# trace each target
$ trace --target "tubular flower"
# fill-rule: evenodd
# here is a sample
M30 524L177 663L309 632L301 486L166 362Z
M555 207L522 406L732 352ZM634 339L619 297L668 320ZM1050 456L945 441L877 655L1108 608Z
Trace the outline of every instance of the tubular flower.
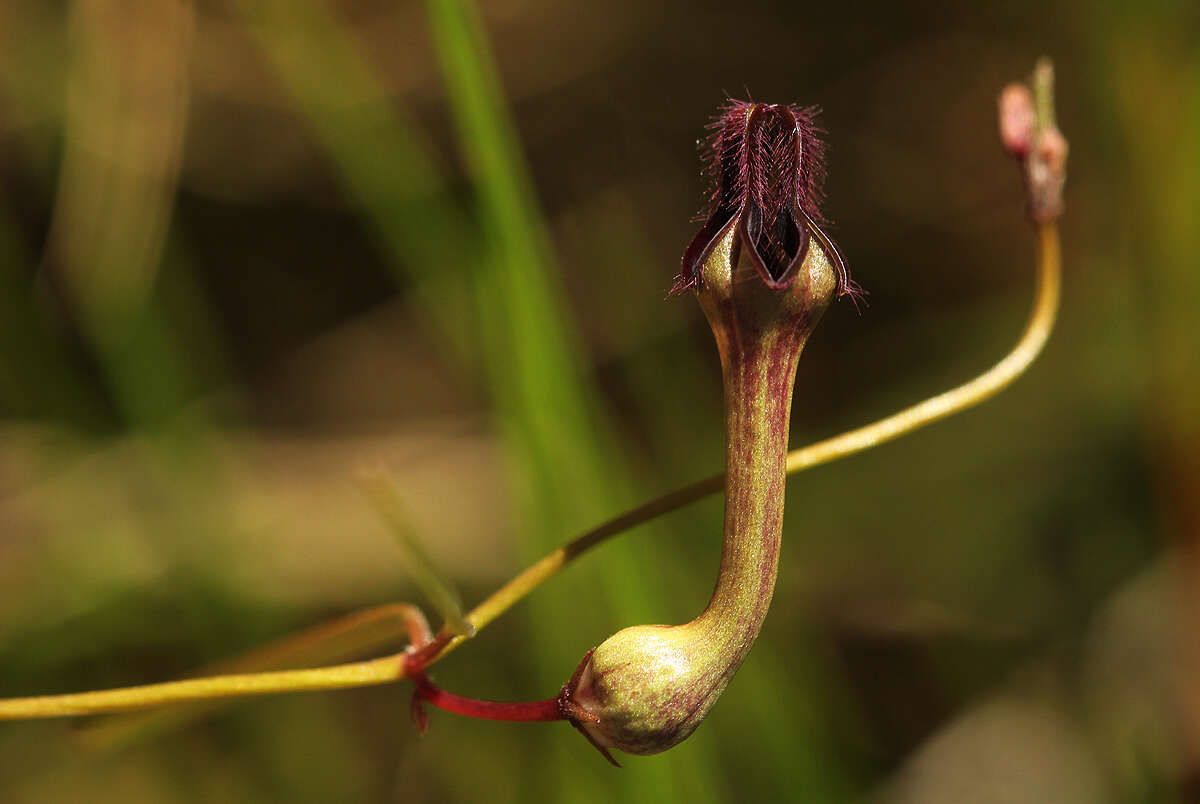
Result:
M726 459L724 540L717 583L707 608L682 626L644 625L622 629L587 654L559 696L560 712L610 758L608 748L641 755L663 751L687 738L703 720L750 651L770 606L777 572L784 509L785 465L793 385L800 351L828 305L837 295L857 296L862 292L850 281L842 255L820 227L819 192L822 147L815 136L811 109L731 101L720 113L709 142L709 167L714 183L708 218L685 252L676 290L693 289L708 319L720 353L724 383Z

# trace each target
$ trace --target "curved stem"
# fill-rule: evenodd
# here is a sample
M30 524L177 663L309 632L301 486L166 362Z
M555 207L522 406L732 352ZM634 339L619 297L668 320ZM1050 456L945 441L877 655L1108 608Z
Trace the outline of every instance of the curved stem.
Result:
M858 429L792 451L787 455L786 472L790 474L860 452L915 430L986 400L1016 380L1041 351L1058 313L1061 278L1061 259L1057 225L1051 221L1037 225L1039 251L1035 301L1027 326L1014 348L990 369L962 385ZM0 720L114 712L177 702L292 691L334 689L381 684L405 678L405 652L370 661L305 670L229 675L94 692L0 700ZM725 475L718 475L689 485L637 507L579 536L528 567L468 613L463 620L475 629L482 629L586 551L613 536L721 490ZM435 663L468 639L443 630L418 652L423 666Z
M788 455L787 470L789 474L874 447L985 401L1009 385L1027 369L1042 349L1054 325L1059 304L1061 279L1060 252L1057 227L1051 223L1037 226L1040 254L1035 303L1025 330L1015 347L990 369L964 384L865 426L793 451Z

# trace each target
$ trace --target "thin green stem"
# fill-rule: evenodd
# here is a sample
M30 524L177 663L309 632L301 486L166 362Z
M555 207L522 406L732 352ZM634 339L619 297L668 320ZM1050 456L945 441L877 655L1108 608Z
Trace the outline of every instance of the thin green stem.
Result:
M9 699L0 699L0 720L50 717L118 712L161 705L279 692L346 688L387 683L404 678L403 653L367 661L318 668L263 672L267 668L330 654L331 648L345 652L348 647L336 644L340 638L353 633L370 644L385 639L394 639L398 630L406 632L411 643L422 644L430 638L428 626L419 610L408 604L390 604L360 611L277 641L235 659L207 668L207 672L224 674L163 683L91 692Z
M175 703L283 692L341 689L383 684L404 678L403 662L396 655L370 661L311 669L265 672L218 676L90 692L0 700L0 720L42 718L116 712Z
M300 668L349 660L389 649L407 640L422 643L429 639L428 627L417 607L402 603L393 603L361 610L311 627L261 646L240 655L201 668L192 675L198 678ZM220 708L225 703L220 699L209 699L152 710L130 712L93 721L73 734L87 750L111 750L154 735L179 728Z
M1050 222L1037 225L1039 251L1035 301L1025 330L1013 349L989 370L959 386L871 424L790 452L787 458L788 475L871 448L983 402L1013 382L1041 352L1058 314L1061 279L1060 243L1056 223ZM296 691L333 689L383 684L405 678L404 652L371 661L304 670L228 675L94 692L0 700L0 720L88 714L119 711L185 701ZM724 476L719 474L670 493L623 514L579 536L528 567L468 613L464 620L478 632L586 551L620 533L723 489ZM443 630L419 651L427 667L460 646L468 638Z

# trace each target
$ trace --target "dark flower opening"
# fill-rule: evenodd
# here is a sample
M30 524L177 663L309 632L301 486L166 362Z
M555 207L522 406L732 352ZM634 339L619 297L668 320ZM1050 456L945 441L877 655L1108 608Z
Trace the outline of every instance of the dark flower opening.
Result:
M807 254L811 237L816 237L838 271L838 294L856 298L864 292L850 279L843 255L821 228L824 219L819 210L824 169L824 144L818 139L814 119L818 109L730 100L711 124L704 155L713 189L702 229L685 250L681 272L673 292L699 286L700 268L711 248L730 224L738 226L739 242L761 278L770 287L781 290L789 286Z

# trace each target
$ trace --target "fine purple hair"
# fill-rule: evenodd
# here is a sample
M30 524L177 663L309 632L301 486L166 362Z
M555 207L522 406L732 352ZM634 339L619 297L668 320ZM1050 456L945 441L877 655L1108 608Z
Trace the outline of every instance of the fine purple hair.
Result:
M739 208L749 197L766 207L772 190L768 172L754 169L744 148L752 111L756 106L788 115L794 122L800 145L797 154L786 142L792 132L783 126L775 126L773 131L765 131L765 126L757 126L752 145L760 163L770 165L776 161L772 157L781 157L781 171L790 191L797 197L805 213L816 222L826 222L818 208L823 196L825 144L818 136L825 132L814 122L821 109L817 106L778 105L770 106L729 98L706 127L708 134L700 145L700 156L704 164L703 174L709 182L709 199L700 219L706 219L716 212L722 201L723 189L728 188L730 195L726 201Z
M789 286L807 251L811 235L817 238L838 272L838 295L849 295L855 300L864 293L850 278L841 252L820 226L827 222L820 210L823 193L825 147L815 123L818 107L765 104L729 99L708 126L709 133L700 149L710 187L709 199L702 216L705 224L684 253L682 268L672 293L699 286L700 266L718 237L736 217L741 239L765 284L778 290Z

